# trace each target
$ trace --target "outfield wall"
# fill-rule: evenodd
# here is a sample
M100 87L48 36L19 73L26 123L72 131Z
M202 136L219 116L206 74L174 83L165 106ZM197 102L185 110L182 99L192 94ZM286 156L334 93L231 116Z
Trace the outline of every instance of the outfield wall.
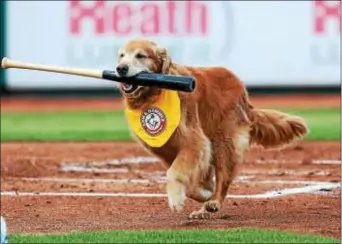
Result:
M5 53L10 58L31 62L89 68L114 69L116 54L120 46L131 38L140 37L151 39L168 49L175 62L190 65L222 65L230 68L239 75L248 87L266 87L340 86L340 1L327 2L317 1L217 1L171 1L167 2L143 1L6 1L6 14L1 14L6 20L1 22L6 30L1 41L7 43ZM66 89L85 88L89 89L112 88L114 83L106 81L40 72L20 70L8 70L6 74L5 87L12 91L23 89Z

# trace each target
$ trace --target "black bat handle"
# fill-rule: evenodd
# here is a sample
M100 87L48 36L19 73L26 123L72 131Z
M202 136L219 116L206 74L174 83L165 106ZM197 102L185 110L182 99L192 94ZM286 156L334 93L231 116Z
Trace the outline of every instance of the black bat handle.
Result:
M160 74L154 73L148 73L144 72L137 75L133 77L119 77L112 71L104 70L102 75L103 79L115 81L144 86L151 86L168 89L173 90L188 92L194 91L195 87L195 79L189 76L169 75Z

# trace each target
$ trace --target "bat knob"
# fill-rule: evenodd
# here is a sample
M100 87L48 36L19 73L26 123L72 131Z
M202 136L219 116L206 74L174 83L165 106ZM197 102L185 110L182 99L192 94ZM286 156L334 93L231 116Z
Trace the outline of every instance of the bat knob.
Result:
M7 63L8 59L9 58L5 57L2 59L1 66L4 70L5 69L8 67Z

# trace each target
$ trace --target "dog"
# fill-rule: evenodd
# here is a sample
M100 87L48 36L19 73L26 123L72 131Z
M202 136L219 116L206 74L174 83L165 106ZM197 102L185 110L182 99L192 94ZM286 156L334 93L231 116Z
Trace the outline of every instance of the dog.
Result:
M180 103L180 121L172 134L166 143L160 147L153 147L144 142L133 130L132 135L137 142L150 153L159 157L166 167L166 190L168 198L168 204L172 211L180 212L184 209L186 197L202 203L201 208L191 213L188 218L197 219L210 218L211 214L221 209L230 186L236 174L238 165L243 163L245 155L249 148L257 146L267 149L282 148L297 140L302 139L309 131L307 124L302 118L278 111L267 109L260 109L253 106L249 100L248 93L244 85L232 71L223 67L196 67L180 65L173 62L166 49L158 46L153 41L142 39L135 39L126 43L118 53L116 71L118 76L131 77L144 72L191 76L196 79L196 87L193 93L177 92ZM126 108L133 110L142 110L147 108L156 101L164 90L159 88L125 84L120 84L120 88ZM157 123L154 118L150 118L154 124Z

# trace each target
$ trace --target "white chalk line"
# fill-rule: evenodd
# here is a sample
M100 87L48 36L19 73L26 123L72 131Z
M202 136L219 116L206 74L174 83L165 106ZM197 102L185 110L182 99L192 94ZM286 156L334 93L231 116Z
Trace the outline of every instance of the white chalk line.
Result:
M157 193L101 193L79 192L41 192L37 193L31 192L23 192L7 191L5 192L1 192L1 196L12 196L16 197L23 196L63 196L86 197L133 197L148 198L167 197L167 194ZM316 192L323 189L328 190L340 187L340 183L324 183L326 184L312 185L301 187L291 188L273 191L269 191L261 194L239 195L227 195L226 198L254 199L276 198L279 197L297 194L307 193L311 193Z
M337 164L342 164L342 160L314 160L310 162L313 164L335 164L339 165Z
M102 173L126 173L131 172L133 171L126 168L115 168L111 169L105 168L99 168L97 167L112 166L117 166L133 164L141 164L156 163L160 161L158 158L154 157L131 157L129 158L113 159L113 160L101 162L91 162L83 164L72 162L62 162L61 165L60 171L65 172L79 172Z
M33 178L24 177L19 180L27 181L36 182L34 181L41 182L54 182L77 183L120 183L143 184L147 184L152 182L162 184L166 182L165 177L157 177L150 179L134 179L126 178L116 179L94 178L55 178L51 177ZM233 181L236 182L243 183L266 184L281 184L279 185L288 184L302 184L306 185L311 184L317 184L315 185L330 183L329 181L309 181L287 180L253 180L254 177L243 176L239 176Z
M74 172L83 173L100 173L104 174L131 173L135 173L140 174L145 176L156 175L162 175L165 173L161 171L146 172L142 170L137 170L125 168L114 168L110 169L106 168L102 168L90 167L78 165L64 165L58 170L61 172L71 172L76 173Z
M302 164L303 162L303 160L275 160L271 159L263 160L258 159L254 162L260 164L269 164L267 163L276 164L280 164L293 163L297 163ZM342 161L340 160L308 160L309 164L313 164L324 165L324 164L331 165L341 165L342 163Z
M138 157L131 157L127 158L115 159L109 161L97 162L97 161L86 163L86 165L91 166L97 167L108 166L114 166L132 164L144 164L157 163L161 160L155 157L146 157L140 156ZM62 165L73 165L75 166L80 164L76 162L75 162L62 162Z
M116 166L134 164L142 164L157 163L161 161L156 157L148 157L140 156L138 157L130 157L101 162L91 162L83 164L82 163L68 162L69 163L63 162L61 165L60 171L65 172L76 172L99 173L105 173L110 174L135 172L139 173L143 173L142 171L132 170L125 168L100 168L98 167L112 166ZM274 170L272 171L268 171L266 175L277 175L281 174L300 175L314 174L315 175L326 175L330 172L320 171L303 171L287 170L283 171L279 170ZM272 164L279 163L283 164L290 163L302 163L302 160L272 160L274 159L263 160L257 159L254 163L261 164L266 164L270 163ZM311 160L310 163L315 164L323 164L330 165L334 164L337 165L341 165L341 160L333 160L323 159L321 160ZM249 174L257 174L254 171L250 171Z
M91 173L102 173L106 174L127 173L138 173L145 174L144 171L140 170L131 170L127 168L112 168L114 169L102 168L90 167L79 165L63 165L60 169L61 172L70 172ZM331 173L327 171L309 170L298 171L296 170L272 170L270 171L265 171L266 176L267 175L280 175L284 174L289 175L306 175L310 174L317 175L327 175ZM247 170L243 173L255 175L260 175L260 171L251 170ZM159 171L158 173L164 173Z
M263 180L257 181L258 180L254 181L239 181L242 182L250 183L267 184L282 184L280 185L287 184L295 184L312 185L323 185L329 183L341 183L339 182L320 181L308 181L290 180Z
M154 163L159 162L159 159L155 157L133 157L131 158L127 158L117 159L106 162L93 162L84 164L76 163L62 163L61 171L72 172L111 173L124 173L133 172L125 168L103 169L97 167L110 166L114 166L131 164ZM335 183L311 181L290 181L294 184L306 184L306 186L273 191L266 192L261 194L245 195L228 195L229 198L272 198L301 193L311 193L316 192L322 189L331 189L340 187L340 183ZM111 193L67 192L43 192L38 194L31 192L1 192L1 196L83 196L124 197L166 197L166 194L152 193ZM119 181L124 182L135 182L136 184L150 182L148 179L69 179L70 181L79 180L84 180L90 182L99 182L118 183ZM322 171L307 171L303 172L293 171L281 171L268 172L269 175L276 175L284 173L286 174L301 175L311 173L325 175L329 173ZM299 160L255 160L259 163L303 163ZM311 164L341 164L341 160L311 160ZM282 180L278 181L269 180L267 181L259 181L259 183L270 184L280 184L289 183L289 181ZM245 178L241 177L238 181L243 182L252 182L247 180L254 177L249 176L244 176ZM164 182L164 179L160 178L158 182ZM50 179L45 178L46 182ZM143 173L141 170L137 172ZM261 172L253 172L258 174Z
M164 176L157 176L147 179L122 178L118 179L98 178L61 178L49 177L33 178L27 177L19 178L20 180L29 181L33 181L52 182L64 182L85 183L134 183L132 184L147 183L154 182L161 183L165 183L166 181L166 177ZM241 182L245 182L243 181L249 182L248 179L254 178L250 176L240 176L236 178L236 181ZM15 179L18 180L18 178Z
M104 169L99 168L82 166L70 165L63 165L60 169L61 172L80 172L99 173L126 173L130 172L129 169L125 168L120 168L108 169L104 168Z
M263 175L264 172L264 174L269 176L290 175L304 175L304 176L308 175L325 176L331 174L331 172L330 171L314 170L299 170L301 171L295 170L272 170L268 171L266 170L263 172L262 172L259 170L245 170L244 173L246 174L259 175Z
M89 166L99 167L106 166L114 166L132 164L146 164L157 163L161 160L156 157L149 157L139 156L137 157L127 157L119 159L114 159L112 160L99 162L97 161L86 163ZM262 160L258 159L254 161L257 163L263 164L268 163L301 163L304 161L302 160L276 160L272 159ZM342 160L319 159L318 159L314 159L316 160L310 160L311 165L312 164L342 164ZM79 165L79 163L75 162L62 162L62 165Z
M92 178L54 178L45 177L41 178L20 178L20 180L28 181L49 182L60 182L81 183L124 183L141 184L154 182L161 183L165 183L165 179L161 179L157 177L157 178L149 180L150 179L130 179L126 178L120 179L106 179L100 178L96 179Z

